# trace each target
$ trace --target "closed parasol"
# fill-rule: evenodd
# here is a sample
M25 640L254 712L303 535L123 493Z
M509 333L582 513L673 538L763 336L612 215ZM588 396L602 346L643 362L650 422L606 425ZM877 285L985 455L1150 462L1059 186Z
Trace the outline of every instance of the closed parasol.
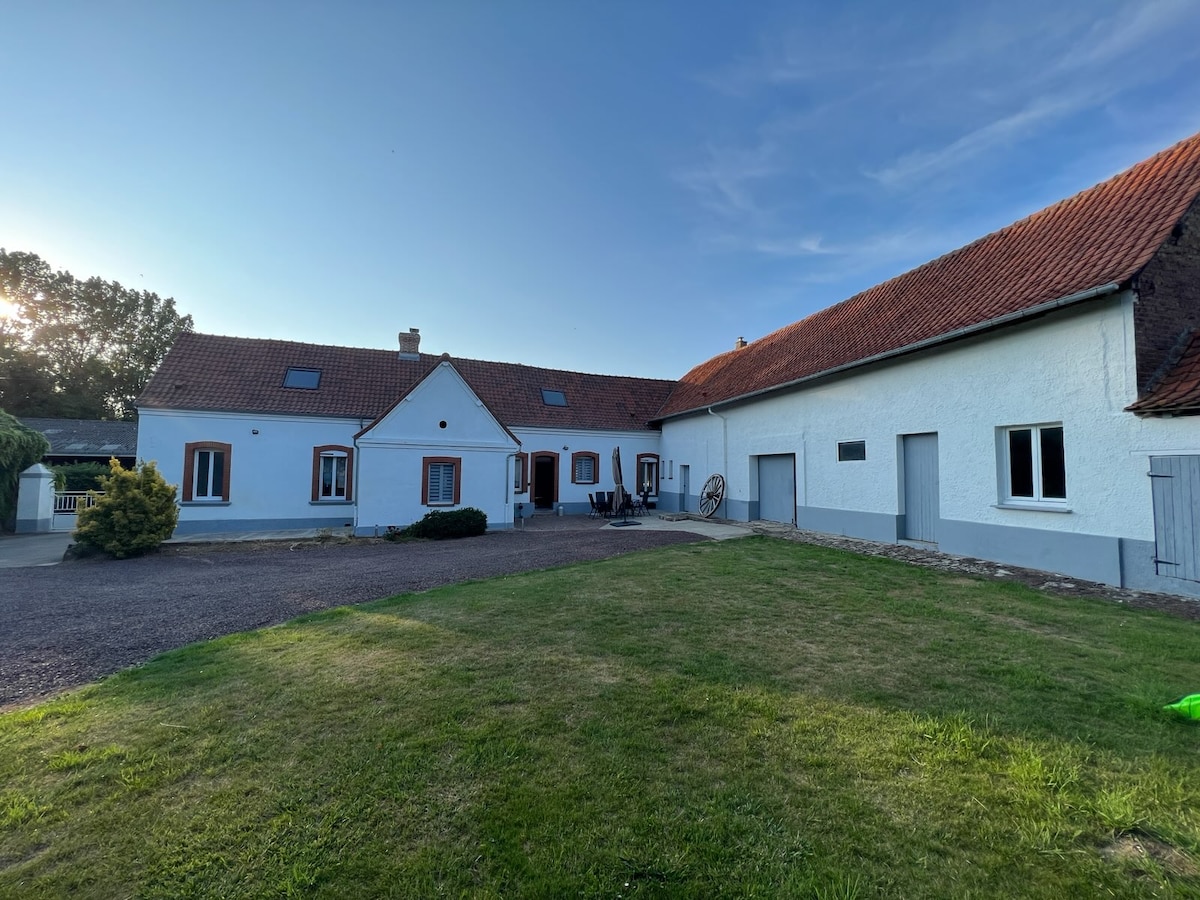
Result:
M621 522L610 523L615 526L621 526L636 525L641 523L628 520L628 505L625 500L620 452L619 446L614 447L612 459L613 475L615 487L613 495L612 508L614 513L621 512L623 517Z

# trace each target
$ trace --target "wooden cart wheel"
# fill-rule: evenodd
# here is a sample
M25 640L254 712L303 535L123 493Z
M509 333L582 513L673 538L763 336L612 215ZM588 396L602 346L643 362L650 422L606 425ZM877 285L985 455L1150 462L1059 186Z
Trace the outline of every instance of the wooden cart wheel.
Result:
M725 480L721 474L713 474L706 481L701 492L699 510L703 517L708 518L713 516L722 501L725 488Z

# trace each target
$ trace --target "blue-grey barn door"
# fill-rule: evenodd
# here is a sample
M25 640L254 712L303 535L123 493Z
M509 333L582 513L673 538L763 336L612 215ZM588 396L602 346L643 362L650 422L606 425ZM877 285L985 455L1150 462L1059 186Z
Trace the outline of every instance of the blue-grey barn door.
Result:
M795 454L779 454L758 456L759 512L759 519L795 525L796 512Z
M1150 472L1152 488L1156 551L1155 558L1157 574L1200 582L1200 511L1196 508L1200 500L1200 456L1165 456L1150 458Z
M903 481L904 501L903 538L931 543L937 543L937 525L940 513L939 499L938 438L936 433L903 435Z
M690 485L690 465L679 465L680 479L680 511L687 511L689 502L688 498Z

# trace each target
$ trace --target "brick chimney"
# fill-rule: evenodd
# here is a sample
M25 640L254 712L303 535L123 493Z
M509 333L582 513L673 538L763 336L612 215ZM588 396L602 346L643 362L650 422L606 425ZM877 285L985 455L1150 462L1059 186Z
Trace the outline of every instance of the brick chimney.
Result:
M420 334L418 328L410 328L407 333L401 331L398 335L399 347L399 359L406 360L419 360L419 354Z
M737 350L747 347L747 343L743 337L739 336L735 342L734 349Z

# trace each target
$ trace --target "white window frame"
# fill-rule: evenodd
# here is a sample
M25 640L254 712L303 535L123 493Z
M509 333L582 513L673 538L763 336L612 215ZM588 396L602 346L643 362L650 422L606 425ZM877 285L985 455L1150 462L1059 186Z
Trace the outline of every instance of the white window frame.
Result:
M1000 429L1000 438L1002 466L1001 477L1001 506L1046 509L1063 512L1067 506L1069 493L1066 488L1066 454L1065 431L1062 421L1044 423L1007 426ZM1064 483L1063 497L1049 497L1044 494L1042 448L1041 433L1050 429L1056 429L1063 433L1062 444ZM1031 496L1013 494L1012 483L1013 478L1011 438L1013 432L1030 432L1030 448L1033 490Z
M348 499L349 470L349 458L347 453L343 451L323 451L320 455L320 470L318 474L318 500L326 502L335 501L344 501ZM340 460L342 467L342 474L341 493L338 492L337 473L337 464ZM329 483L331 492L325 493L326 484L325 474L327 464L332 469Z
M582 453L575 456L572 482L578 484L598 484L598 467L597 456L590 454Z
M215 476L219 471L223 476L224 470L224 451L212 448L202 448L194 451L192 500L196 502L209 502L220 501L224 500L223 477L221 484L221 489L217 489ZM202 468L207 468L207 477L202 485L201 482ZM202 467L200 460L207 456L206 467Z

